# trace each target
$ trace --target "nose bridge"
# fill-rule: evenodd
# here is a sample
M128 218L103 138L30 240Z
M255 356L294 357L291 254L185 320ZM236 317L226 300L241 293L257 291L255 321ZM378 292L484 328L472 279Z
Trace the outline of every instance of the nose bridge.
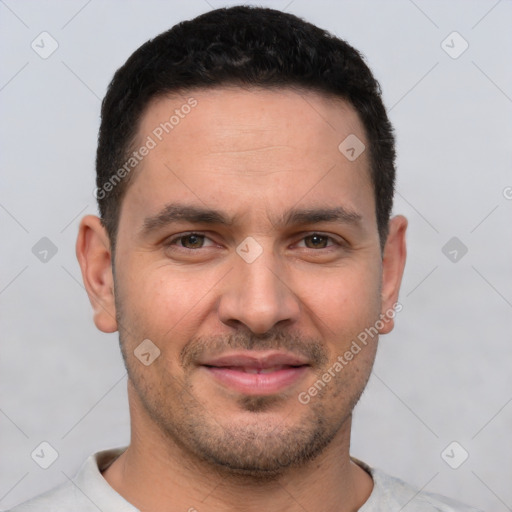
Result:
M239 292L246 304L253 304L254 308L267 309L276 304L282 293L281 287L284 286L278 275L277 266L269 256L265 258L261 257L260 261L257 260L250 264L244 263L240 264L240 273L241 277L240 282L241 286Z
M300 309L297 298L286 282L286 276L283 272L282 266L270 247L263 249L263 246L258 249L250 239L248 245L240 244L237 250L238 254L234 261L234 268L230 275L229 283L224 292L219 305L219 314L223 322L228 324L242 323L255 333L264 333L268 331L279 322L296 320Z

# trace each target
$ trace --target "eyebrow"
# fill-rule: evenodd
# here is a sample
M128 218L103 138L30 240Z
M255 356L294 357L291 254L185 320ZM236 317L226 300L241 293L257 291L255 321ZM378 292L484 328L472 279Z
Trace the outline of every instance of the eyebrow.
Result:
M202 224L232 226L236 221L236 217L230 217L218 210L191 205L171 203L167 205L158 213L145 219L141 230L144 235L170 224L178 222L185 222L193 224ZM277 223L271 221L274 226L287 226L307 224L314 224L324 222L330 223L359 224L362 219L361 214L340 206L333 208L293 208L284 213Z
M279 224L283 225L312 224L324 222L334 223L357 224L362 220L362 216L357 212L349 210L344 207L336 207L334 208L318 208L296 209L292 209L285 213L282 220Z
M182 221L190 223L220 225L227 225L229 226L233 224L233 219L230 219L220 211L195 206L178 204L167 204L157 215L146 218L143 225L142 232L146 234L169 224Z

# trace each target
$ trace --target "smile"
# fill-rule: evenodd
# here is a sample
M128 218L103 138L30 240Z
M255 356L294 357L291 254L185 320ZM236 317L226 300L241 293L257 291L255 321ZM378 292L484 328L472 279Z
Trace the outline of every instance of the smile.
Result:
M308 363L299 357L284 353L246 353L226 354L213 360L204 362L200 365L208 374L213 379L219 384L246 395L270 395L282 392L296 384L304 377L310 367Z

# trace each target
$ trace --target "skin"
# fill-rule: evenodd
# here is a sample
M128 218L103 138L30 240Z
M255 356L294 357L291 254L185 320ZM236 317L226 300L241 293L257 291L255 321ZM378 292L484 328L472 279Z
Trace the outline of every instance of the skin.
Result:
M97 216L87 216L81 222L76 251L98 329L108 333L118 330L128 375L128 391L132 431L130 447L102 474L109 484L128 501L143 511L197 510L201 512L235 510L304 511L358 511L374 487L371 476L349 458L351 413L369 378L377 346L376 336L306 405L299 402L298 394L308 390L347 350L360 332L372 325L396 303L405 262L405 218L393 217L383 253L380 247L367 151L351 163L337 147L351 133L368 145L359 117L349 103L310 91L219 88L153 100L144 114L139 129L140 143L192 95L198 104L142 161L132 178L122 203L113 271L110 241ZM309 364L298 380L278 393L262 395L240 393L212 377L199 362L232 349L256 352L279 350L306 358ZM162 224L150 231L144 231L145 220L156 217L169 203L217 210L233 220L231 225L183 221ZM280 221L290 209L341 208L354 214L358 220L310 221L286 225ZM143 339L149 339L160 349L160 355L147 367L133 353ZM256 240L262 253L249 264L235 250L248 236ZM379 334L391 332L394 321L386 321ZM207 237L185 238L192 231Z

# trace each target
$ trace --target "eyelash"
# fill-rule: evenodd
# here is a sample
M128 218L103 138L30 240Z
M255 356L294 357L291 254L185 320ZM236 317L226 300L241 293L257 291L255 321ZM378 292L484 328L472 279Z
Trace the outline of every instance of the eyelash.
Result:
M204 248L205 247L201 247L196 249L192 249L180 246L174 243L191 236L197 236L212 241L210 238L203 233L197 232L187 232L172 237L165 242L166 247L176 246L180 250L188 252L194 252ZM302 248L313 250L311 251L319 251L320 249L327 250L335 246L342 246L344 245L333 237L319 232L313 232L304 236L299 240L301 241L314 236L318 236L323 238L327 238L332 243L324 247L317 249L305 247Z

